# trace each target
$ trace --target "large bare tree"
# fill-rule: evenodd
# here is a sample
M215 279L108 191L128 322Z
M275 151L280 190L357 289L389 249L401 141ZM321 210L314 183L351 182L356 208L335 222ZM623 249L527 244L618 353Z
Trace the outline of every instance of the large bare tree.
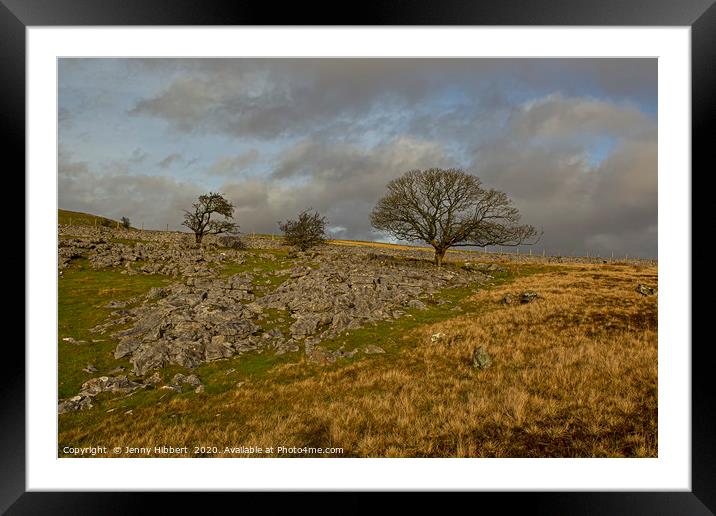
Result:
M238 225L228 220L233 218L234 206L220 194L211 192L207 194L200 195L197 201L192 205L193 211L185 210L185 213L183 225L192 230L195 234L196 243L201 243L204 235L211 234L232 233L237 231ZM214 214L223 216L224 220L211 219Z
M377 204L371 214L371 221L374 228L388 233L401 240L426 242L435 248L435 264L441 266L446 252L449 248L457 246L489 246L493 245L512 246L534 243L539 235L533 226L519 224L520 214L505 193L492 189L485 189L479 179L458 169L434 169L425 170L412 170L387 184L387 193Z

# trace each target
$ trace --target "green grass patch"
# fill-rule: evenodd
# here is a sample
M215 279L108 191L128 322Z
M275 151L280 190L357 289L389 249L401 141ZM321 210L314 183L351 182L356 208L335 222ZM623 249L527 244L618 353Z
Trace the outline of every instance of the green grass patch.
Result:
M118 221L104 217L80 212L58 209L58 224L65 225L72 225L79 226L84 225L91 226L95 226L117 227Z
M94 270L85 258L73 261L71 266L65 269L58 279L58 361L59 398L64 398L75 395L83 382L92 377L98 376L120 365L129 370L129 362L114 360L113 353L117 342L107 334L91 333L89 329L105 321L115 308L106 308L107 303L112 300L125 301L144 294L151 288L168 284L173 280L165 276L153 275L126 275L117 270ZM91 363L99 369L96 373L87 373L81 370ZM63 341L66 336L86 343L76 344Z

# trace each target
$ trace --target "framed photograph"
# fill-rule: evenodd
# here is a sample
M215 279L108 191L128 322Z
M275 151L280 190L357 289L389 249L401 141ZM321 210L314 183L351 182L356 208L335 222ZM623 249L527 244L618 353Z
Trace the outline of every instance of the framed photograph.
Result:
M153 1L137 6L71 1L2 1L5 144L26 172L26 333L24 354L16 350L17 376L5 378L1 508L11 514L61 511L70 499L73 506L123 512L137 506L125 492L386 491L465 491L550 514L712 514L716 507L713 406L704 346L692 345L692 168L703 166L713 106L716 12L711 2L536 2L528 6L444 4L438 13L424 2L405 7L371 5L351 19L252 8Z

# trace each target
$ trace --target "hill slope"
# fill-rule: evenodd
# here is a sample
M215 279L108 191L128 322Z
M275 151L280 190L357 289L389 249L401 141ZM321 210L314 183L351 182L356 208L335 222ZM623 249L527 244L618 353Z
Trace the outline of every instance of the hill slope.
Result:
M58 224L67 225L87 226L102 225L115 227L121 222L104 217L81 212L59 209L58 210Z

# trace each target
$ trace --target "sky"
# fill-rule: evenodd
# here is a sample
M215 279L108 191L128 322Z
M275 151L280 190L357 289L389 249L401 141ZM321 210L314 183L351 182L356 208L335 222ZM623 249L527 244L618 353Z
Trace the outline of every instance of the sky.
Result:
M657 60L651 59L81 59L59 59L58 118L58 207L116 218L128 217L136 228L182 230L183 213L202 192L221 192L236 206L235 219L242 233L278 233L277 223L311 207L327 217L329 234L336 238L388 241L388 237L371 229L369 215L390 180L412 169L459 168L480 178L485 186L506 192L527 222L544 232L534 251L548 254L657 257Z

